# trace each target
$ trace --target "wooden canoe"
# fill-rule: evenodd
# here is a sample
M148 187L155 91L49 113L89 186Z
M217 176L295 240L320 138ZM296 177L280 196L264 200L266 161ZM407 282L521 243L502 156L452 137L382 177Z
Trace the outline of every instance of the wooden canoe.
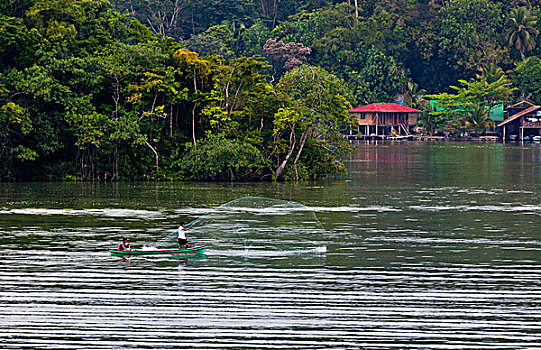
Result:
M178 255L194 253L201 254L205 252L209 245L201 245L203 246L198 246L190 248L184 249L162 249L142 250L138 250L122 251L115 248L110 248L109 251L113 256L130 256L153 255Z

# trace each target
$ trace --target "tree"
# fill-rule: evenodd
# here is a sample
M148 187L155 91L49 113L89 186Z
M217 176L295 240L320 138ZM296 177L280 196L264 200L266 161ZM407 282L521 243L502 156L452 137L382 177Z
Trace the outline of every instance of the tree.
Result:
M541 61L538 57L532 56L519 63L512 72L512 79L513 85L517 87L520 98L530 100L534 103L538 104L541 103Z
M190 88L190 92L189 99L193 104L191 113L192 117L192 139L194 147L197 147L196 136L196 110L200 102L203 102L205 90L210 88L211 73L210 62L199 58L197 53L184 49L180 49L175 52L173 56L177 63L180 69L183 69L188 79L192 81Z
M228 65L222 64L215 69L214 78L214 86L209 96L209 104L202 110L202 114L208 117L211 128L222 133L228 137L241 139L245 142L251 142L251 138L260 138L255 135L262 131L264 119L268 118L266 113L257 112L257 109L265 103L268 93L272 88L266 81L267 75L263 74L270 66L267 62L262 61L260 56L254 57L240 57L231 60ZM255 144L262 140L258 140Z
M187 154L179 164L185 178L192 179L210 181L242 181L251 180L255 178L260 178L263 174L264 169L268 167L267 163L260 150L256 147L238 140L233 140L226 138L224 134L217 134L207 133L206 137L200 142L197 148L190 146Z
M420 115L417 121L418 125L424 128L432 135L436 132L436 130L444 126L449 120L447 115L442 113L435 113L439 111L429 103L422 108L424 112Z
M344 82L321 68L308 65L304 65L290 71L283 76L276 89L286 97L285 105L275 115L274 123L275 145L278 157L284 152L285 156L279 163L274 174L275 178L281 177L293 154L295 154L291 164L294 173L292 176L294 180L301 180L302 176L299 172L299 163L307 141L315 148L324 148L331 157L328 162L339 162L341 152L347 149L347 145L339 129L343 125L352 122L347 112L349 105L347 101L348 92L344 87Z
M480 74L476 74L476 79L482 81L487 85L491 84L499 80L506 75L505 73L500 67L493 63L491 63L486 66L479 69ZM503 80L507 83L507 78Z
M271 33L267 26L266 26L261 22L256 22L250 27L240 32L237 39L235 51L237 57L245 56L246 57L257 55L264 55L263 47L269 37L270 37Z
M274 64L274 68L278 70L279 76L285 71L298 67L306 63L308 57L312 52L311 48L307 47L300 43L290 42L286 44L282 40L268 39L263 48L270 59Z
M445 58L457 77L471 77L481 67L493 62L500 62L505 56L505 52L499 45L502 20L502 4L496 1L474 0L454 0L441 7L438 12L437 25L439 30L437 42L439 54Z
M414 83L410 81L410 82L407 83L407 87L406 91L402 95L407 105L412 108L420 108L423 103L422 97L426 92L426 90L419 88L418 84Z
M233 57L234 53L233 49L235 46L236 39L234 38L233 33L226 25L217 25L209 28L203 33L193 36L188 40L184 41L184 42L189 50L196 52L202 57L214 55L219 55L228 59Z
M189 0L112 0L111 3L120 12L128 11L132 17L133 15L146 25L155 33L161 35L163 38L172 37L178 40L186 34L182 25L187 21L192 5L193 1Z
M278 6L280 2L280 0L259 0L259 3L261 7L262 15L272 21L272 23L271 27L273 28L275 27L278 13Z
M433 110L428 113L435 119L447 120L448 128L452 133L475 132L479 132L486 127L486 117L493 106L510 97L515 88L511 88L508 83L506 75L504 75L494 82L488 84L483 80L477 80L473 79L469 81L459 80L461 87L451 86L451 89L456 90L455 94L444 93L436 95L426 95L428 99L436 100Z
M33 161L38 157L38 153L24 144L24 137L30 133L32 129L32 123L26 110L11 101L0 106L0 160L4 164L0 169L0 178L13 177L13 162L17 159L24 161Z
M475 106L468 114L465 123L466 128L469 130L473 130L476 134L480 135L490 126L491 120L489 116L490 109L485 107L485 105L480 103Z
M513 47L520 52L522 59L526 57L526 52L534 49L536 45L535 37L538 35L538 31L535 27L536 23L536 19L526 7L520 7L514 9L507 18L506 20L505 41L509 47Z
M400 64L396 62L394 58L386 55L382 52L372 47L367 47L359 44L352 56L344 60L350 70L347 71L348 85L355 96L358 103L385 102L390 102L394 101L397 95L403 91L407 83L407 73Z

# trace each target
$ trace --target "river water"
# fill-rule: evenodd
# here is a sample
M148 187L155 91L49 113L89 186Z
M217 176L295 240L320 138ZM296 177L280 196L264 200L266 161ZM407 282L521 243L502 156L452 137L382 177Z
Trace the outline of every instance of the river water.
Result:
M540 349L541 341L541 148L534 145L407 143L359 144L347 163L350 175L346 178L296 184L123 183L119 184L59 183L0 184L0 349L455 349ZM190 223L189 244L211 243L205 256L111 258L106 248L117 245L125 235L134 247L174 244L174 231L180 221ZM300 205L264 200L259 197L280 199Z

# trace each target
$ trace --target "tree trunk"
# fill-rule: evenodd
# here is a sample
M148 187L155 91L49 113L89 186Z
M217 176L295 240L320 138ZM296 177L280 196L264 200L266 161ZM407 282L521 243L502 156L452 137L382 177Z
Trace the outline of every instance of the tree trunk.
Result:
M192 136L194 148L198 147L197 146L196 143L195 126L195 112L197 105L197 103L194 103L194 106L192 110Z
M263 16L267 16L267 13L265 4L263 0L260 0L261 8L262 8Z
M281 1L279 0L274 0L273 7L273 23L272 28L275 28L276 24L277 15L278 7L278 3Z
M307 128L303 133L300 140L299 149L294 161L294 165L296 165L299 159L308 136L309 132L311 128Z
M307 128L303 133L301 136L299 147L299 149L295 158L294 161L293 165L295 166L296 176L296 180L299 180L298 176L298 172L296 166L302 152L310 130L310 128Z
M192 135L194 147L195 148L197 147L196 143L195 126L195 113L197 106L197 102L194 102L194 106L192 110ZM193 78L193 80L195 96L197 96L198 89L197 87L196 72L194 67Z
M293 125L292 130L290 136L290 143L292 139L293 141L293 142L288 153L285 158L277 169L275 173L275 177L278 178L281 174L293 152L294 148L296 144L296 139L294 131L294 127Z
M171 138L173 135L173 105L171 102L170 106L169 121L169 132Z
M98 153L99 153L97 148L94 148L93 157L93 169L94 175L93 173L93 178L99 180L99 177L100 171L98 159L99 155Z
M155 156L155 163L156 171L160 170L159 169L159 157L157 152L153 146L146 140L144 140L145 144L151 149Z

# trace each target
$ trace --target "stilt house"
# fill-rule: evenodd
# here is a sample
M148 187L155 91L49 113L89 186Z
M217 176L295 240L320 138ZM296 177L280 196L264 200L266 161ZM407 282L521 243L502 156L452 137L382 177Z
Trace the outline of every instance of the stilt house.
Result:
M359 127L359 133L366 135L384 136L391 135L410 135L410 128L416 125L418 115L423 111L392 103L374 103L356 108L347 111L351 114L357 116Z
M541 138L541 106L532 104L526 101L523 101L519 103L508 107L505 114L505 120L498 124L498 128L501 128L501 134L503 141L510 140L532 140Z

